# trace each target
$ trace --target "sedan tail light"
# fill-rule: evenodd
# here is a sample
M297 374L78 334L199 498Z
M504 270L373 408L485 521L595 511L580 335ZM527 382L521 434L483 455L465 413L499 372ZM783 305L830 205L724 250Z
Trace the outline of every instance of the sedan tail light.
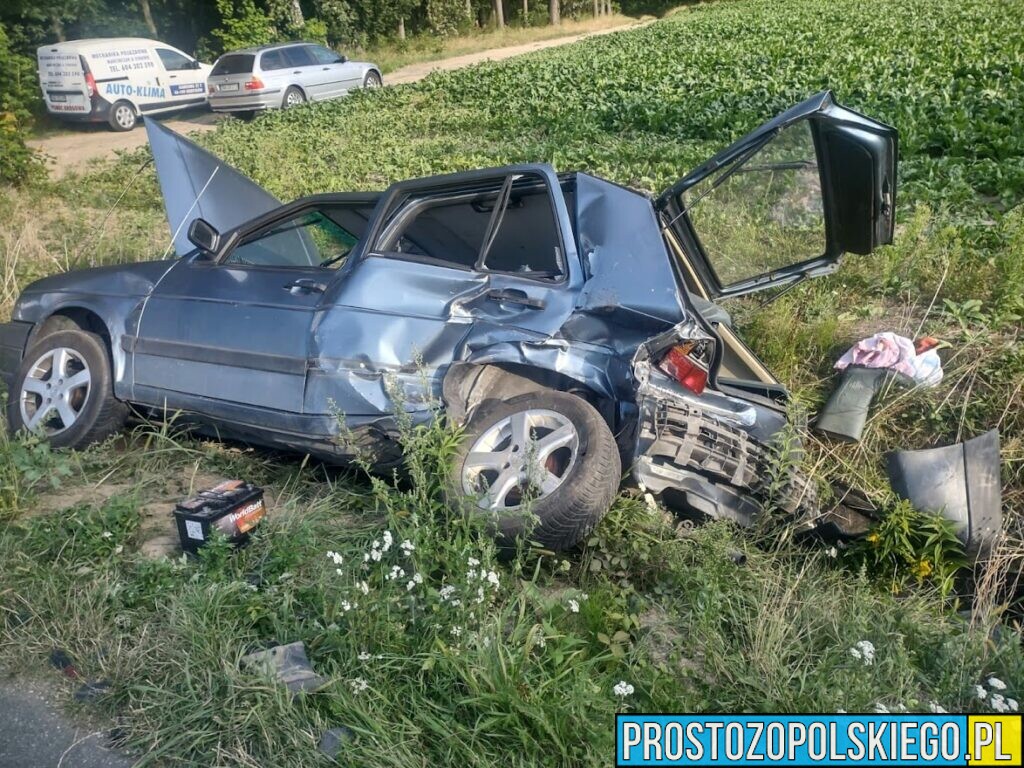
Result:
M248 81L244 85L245 90L259 90L265 88L263 81L259 78L254 76Z
M708 382L708 367L701 359L704 345L694 341L687 341L670 348L660 360L657 367L685 387L696 394L702 394Z

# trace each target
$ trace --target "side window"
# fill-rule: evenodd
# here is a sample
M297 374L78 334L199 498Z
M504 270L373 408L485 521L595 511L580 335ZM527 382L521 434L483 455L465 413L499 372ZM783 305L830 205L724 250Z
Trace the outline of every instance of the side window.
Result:
M321 46L312 46L309 49L316 63L324 65L339 63L341 58L340 55Z
M374 246L375 252L426 260L465 269L520 274L536 278L553 278L562 275L560 239L549 191L542 178L529 175L499 178L482 187L444 190L410 196L403 201L391 217Z
M283 49L281 49L288 66L297 67L313 65L314 61L309 51L307 46L295 46Z
M810 125L804 121L786 128L751 156L735 162L686 192L683 201L694 229L720 284L726 286L822 256L827 248L821 182Z
M260 60L260 67L262 71L270 71L284 69L287 65L281 50L271 50L262 54Z
M228 254L225 263L237 265L308 268L319 267L335 269L340 266L365 233L373 207L351 206L337 206L308 211L272 225L247 237Z
M175 51L169 49L157 48L156 51L166 71L175 71L192 70L194 67L191 59Z

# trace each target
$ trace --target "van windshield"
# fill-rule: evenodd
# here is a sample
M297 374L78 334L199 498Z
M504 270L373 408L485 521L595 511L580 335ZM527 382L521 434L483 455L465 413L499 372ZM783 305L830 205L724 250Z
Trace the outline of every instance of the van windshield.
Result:
M230 54L221 57L216 63L211 73L212 76L248 74L252 73L255 57L253 54Z

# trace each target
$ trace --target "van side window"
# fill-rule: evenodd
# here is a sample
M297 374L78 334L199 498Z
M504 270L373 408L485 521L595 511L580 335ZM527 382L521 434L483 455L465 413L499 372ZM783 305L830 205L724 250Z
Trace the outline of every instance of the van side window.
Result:
M166 71L175 71L192 70L194 67L191 59L175 51L161 48L157 48L156 51Z
M288 48L282 49L283 54L289 66L297 67L313 65L314 63L313 59L306 46L294 46Z
M280 49L265 52L261 55L260 64L261 71L270 71L284 69L287 65L282 52Z
M563 274L560 239L549 190L543 179L531 174L498 177L473 188L436 191L412 195L400 203L375 244L374 252L476 271L512 273L540 279L556 278Z

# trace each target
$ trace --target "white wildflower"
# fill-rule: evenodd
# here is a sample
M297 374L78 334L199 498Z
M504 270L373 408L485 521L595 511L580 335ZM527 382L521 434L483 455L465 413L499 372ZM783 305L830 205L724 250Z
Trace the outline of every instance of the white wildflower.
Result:
M367 651L363 651L358 654L358 659L361 661L368 661L372 659L372 655Z
M1001 691L1006 690L1006 684L1001 680L995 677L990 677L987 682L989 686L993 689L997 691Z
M874 708L874 712L880 714L890 714L889 709L882 703L880 702L875 704Z
M470 567L475 567L480 565L480 561L477 558L470 556L467 561L467 565Z
M409 540L407 539L402 542L400 546L405 556L409 556L415 549L415 545Z
M485 598L484 591L483 587L479 587L477 591L477 596L476 601L478 604L483 602Z
M988 702L991 709L1000 713L1004 713L1010 710L1010 708L1004 696L998 693L992 693Z
M347 601L349 600L342 600L340 606L343 613L346 613L357 608L358 608L358 603Z
M391 571L386 578L391 581L405 577L405 571L401 567L396 565L392 567Z
M369 591L369 587L366 581L361 581L357 583L359 589L363 595L368 595Z
M122 553L124 549L124 545L117 545L114 550L115 554L120 554Z
M477 571L474 569L469 569L466 574L467 581L471 581L476 579L477 575Z
M988 692L983 686L979 685L974 685L975 694L976 698L982 701L986 700L988 696Z
M487 581L492 585L497 588L499 585L499 577L497 573L493 571L489 571L486 576Z
M625 681L621 681L613 687L613 693L617 696L621 698L634 694L634 686Z
M383 552L387 552L391 547L393 543L393 538L391 533L389 530L385 530L382 536L384 542L381 548Z
M1007 698L1006 702L1011 712L1017 712L1019 706L1017 700L1011 698Z
M585 601L589 599L589 597L588 593L581 593L580 598L581 601Z
M343 557L338 553L334 551L330 551L326 554L328 558L333 561L334 564L340 566L343 562Z
M827 555L831 558L835 559L838 555L838 551L836 547L832 545L827 551Z
M898 703L895 707L895 711L901 713L907 713L908 711L907 707L902 703Z
M457 638L461 637L462 633L462 628L458 626L454 626L449 630L452 636Z
M870 666L874 663L875 653L875 647L870 641L862 640L856 643L854 647L850 648L850 653L854 658L862 661L865 666Z
M934 714L948 714L948 711L935 701L931 701L928 705L929 707L929 711Z
M568 606L571 613L579 613L579 605L578 601L574 599L570 599L568 602Z
M381 561L382 553L380 549L375 548L371 550L369 555L370 559L375 562Z
M535 645L539 648L546 648L546 639L543 634L539 634L536 638Z
M456 591L456 588L452 585L445 585L440 589L439 594L442 601L448 601Z
M100 535L105 539L109 539L113 537L113 533L109 531L105 531Z
M343 575L344 571L340 568L336 568L335 570L337 575Z
M350 683L353 693L358 694L367 690L369 686L368 682L364 678L360 677L350 681Z

